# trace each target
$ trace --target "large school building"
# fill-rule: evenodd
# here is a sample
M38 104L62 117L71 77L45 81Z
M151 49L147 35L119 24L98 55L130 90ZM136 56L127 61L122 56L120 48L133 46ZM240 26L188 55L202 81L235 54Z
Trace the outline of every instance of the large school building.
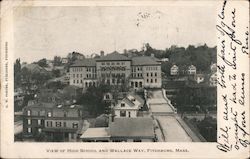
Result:
M100 58L93 59L93 58L89 59L77 60L74 64L70 66L70 85L74 85L82 88L86 88L90 86L95 86L99 84L99 83L103 83L112 85L116 85L127 84L131 87L135 89L150 88L160 88L162 83L161 74L161 64L159 60L153 56L145 56L129 57L122 55L117 52L112 53L107 55L101 54Z

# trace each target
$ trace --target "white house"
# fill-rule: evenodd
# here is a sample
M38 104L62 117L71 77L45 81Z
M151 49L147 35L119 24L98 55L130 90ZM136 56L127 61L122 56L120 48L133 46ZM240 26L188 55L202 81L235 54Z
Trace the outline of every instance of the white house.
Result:
M63 63L61 64L67 64L68 62L68 58L62 58L61 62Z
M173 75L178 75L179 71L179 67L175 65L173 65L170 70L170 74Z
M217 65L218 64L215 63L211 64L210 68L212 73L215 73L217 70Z
M195 75L196 73L196 67L194 65L190 65L188 68L187 73L190 75Z
M198 84L204 81L205 79L205 78L204 74L196 74L195 76L195 80Z
M210 76L209 83L210 81L210 86L217 86L217 73L216 72Z
M140 97L137 95L130 93L132 94L129 94L124 98L120 101L118 102L114 108L115 116L116 118L125 117L132 118L137 117L138 110L142 108L144 103L144 100Z

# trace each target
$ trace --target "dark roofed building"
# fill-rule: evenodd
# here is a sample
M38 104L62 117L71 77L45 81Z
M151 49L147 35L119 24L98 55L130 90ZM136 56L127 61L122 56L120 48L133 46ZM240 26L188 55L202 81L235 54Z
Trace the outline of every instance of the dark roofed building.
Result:
M146 56L139 56L137 57L132 57L132 66L147 66L154 65L158 65L160 64L159 59L155 58L156 57Z
M113 120L115 121L110 123L110 132L111 140L117 142L125 141L128 142L150 142L154 141L155 136L154 133L153 119L151 118L146 117L142 117L140 118L116 118Z
M115 52L108 54L107 55L102 57L98 59L95 60L99 61L131 61L131 59L123 55L122 55L115 51Z
M41 102L37 103L34 103L28 106L23 109L23 134L24 138L29 138L37 140L46 141L76 141L78 133L82 129L83 123L83 111L81 106L77 105L63 105L50 102Z
M76 62L72 65L70 66L73 67L86 67L90 66L91 68L91 66L95 67L96 65L96 59L91 59L93 58L89 59L85 59L74 61Z

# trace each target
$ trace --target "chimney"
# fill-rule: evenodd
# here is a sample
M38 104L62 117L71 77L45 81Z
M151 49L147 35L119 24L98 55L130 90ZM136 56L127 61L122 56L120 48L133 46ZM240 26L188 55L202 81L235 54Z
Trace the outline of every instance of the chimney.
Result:
M104 51L101 51L100 54L101 57L104 57Z
M151 53L151 57L154 57L154 55L155 54Z
M132 53L130 51L128 54L129 59L130 58L132 58Z

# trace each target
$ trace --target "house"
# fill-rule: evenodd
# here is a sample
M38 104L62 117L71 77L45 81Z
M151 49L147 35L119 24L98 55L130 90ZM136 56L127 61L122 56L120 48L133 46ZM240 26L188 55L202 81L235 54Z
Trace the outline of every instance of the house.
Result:
M62 64L67 64L68 62L68 58L62 58L61 60Z
M190 65L188 68L187 73L190 75L195 75L196 73L196 67L194 65Z
M205 75L203 74L196 74L195 76L195 80L198 84L202 82L204 82L205 78Z
M39 93L38 93L36 97L38 102L54 103L56 104L61 103L62 103L63 99L61 97L59 93L55 92L51 89L41 89Z
M217 73L216 72L214 73L210 76L209 81L210 86L216 87L217 85Z
M73 51L73 52L68 54L67 57L68 59L72 59L72 58L77 60L81 60L85 58L83 54Z
M107 127L99 127L95 128L89 128L79 137L81 138L83 142L108 142L110 141L110 137L109 128Z
M44 135L47 141L76 141L78 134L81 130L83 125L83 119L82 121L83 114L80 105L58 105L54 103L47 103L43 102L43 103L40 102L33 105L26 106L23 110L23 138L29 138L38 139L40 135Z
M133 118L137 117L138 111L142 108L144 104L144 100L140 97L137 95L130 93L124 98L116 104L114 108L115 118L123 118L121 117Z
M153 119L149 117L143 117L139 118L115 118L113 122L111 122L109 127L110 135L110 140L114 142L150 142L154 141L155 137L153 121Z
M140 118L115 118L114 121L111 121L108 127L88 128L81 136L82 141L87 142L150 142L155 141L155 136L153 119L149 117L144 117Z
M83 119L83 114L80 106L78 105L57 105L57 106L47 109L45 121L45 126L43 130L51 141L77 141L78 135L81 130L83 126L83 122L82 117Z
M173 65L170 70L170 75L178 75L179 73L179 67L175 65Z
M163 58L162 57L161 62L168 62L170 60L167 58Z
M37 64L31 63L33 64L27 64L22 66L22 69L25 68L32 73L37 73L46 74L49 72L44 68L42 67Z
M15 92L14 93L14 104L16 109L18 106L20 109L23 104L24 100L24 94L23 93ZM17 110L19 110L18 108Z
M211 72L214 73L217 71L217 65L218 64L214 63L210 65Z

